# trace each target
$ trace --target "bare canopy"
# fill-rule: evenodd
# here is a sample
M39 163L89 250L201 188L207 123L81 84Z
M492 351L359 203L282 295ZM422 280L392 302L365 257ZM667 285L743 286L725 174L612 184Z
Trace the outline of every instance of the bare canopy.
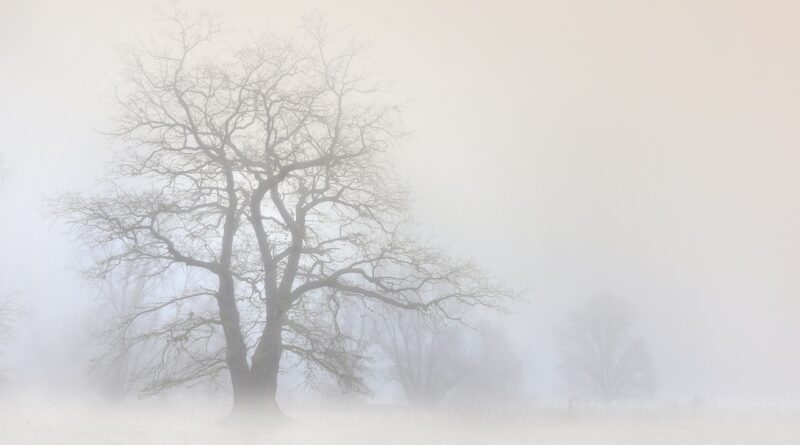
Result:
M360 342L339 327L342 306L357 307L366 314L386 306L457 319L465 308L477 305L499 307L509 295L468 261L452 261L445 253L422 243L413 234L404 187L393 178L391 156L397 144L397 108L366 67L361 50L314 19L304 23L300 32L285 39L270 34L233 48L218 44L220 24L210 16L178 13L166 16L170 32L150 46L130 48L126 53L126 67L116 88L116 128L112 134L125 143L105 186L90 194L68 194L59 198L58 213L76 229L77 235L102 255L91 271L98 277L126 264L146 264L151 280L189 273L196 277L192 289L137 306L118 324L122 336L139 319L161 314L160 325L129 339L127 344L159 338L165 353L150 388L160 389L212 377L227 369L231 379L235 411L252 405L274 410L280 364L302 365L312 373L325 371L350 388L362 390Z
M625 300L611 297L590 299L570 313L557 332L557 343L560 361L560 368L567 383L574 396L601 401L606 403L650 395L654 386L654 377L651 360L643 341L635 332L631 307Z

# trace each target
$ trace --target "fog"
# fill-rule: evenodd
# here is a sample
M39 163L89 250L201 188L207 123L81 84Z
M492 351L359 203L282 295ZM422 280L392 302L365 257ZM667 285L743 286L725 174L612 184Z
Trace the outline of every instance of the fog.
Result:
M389 343L367 332L365 349L379 355L363 369L368 395L352 395L327 376L325 385L308 385L303 371L281 368L277 399L288 416L311 429L280 427L280 443L321 443L377 440L388 429L397 432L392 443L416 443L436 437L462 443L756 443L766 435L779 443L796 443L800 390L800 272L800 203L792 194L800 185L797 121L800 116L800 37L796 24L800 6L785 1L508 1L259 1L186 1L187 11L214 10L231 42L245 41L265 29L289 35L310 14L367 42L369 61L400 103L403 137L393 153L398 182L409 191L416 234L454 258L471 260L509 295L501 311L480 307L470 313L478 331L445 322L459 333L449 338L437 320L428 335L444 352L464 343L473 377L492 367L480 351L482 339L501 338L508 350L497 362L517 364L497 372L515 376L513 388L486 388L493 402L473 413L453 389L417 408L401 376L393 374ZM143 398L134 383L101 429L93 426L108 402L99 393L93 371L97 349L100 290L85 270L98 256L53 209L64 194L96 191L125 142L102 134L113 126L117 110L111 97L121 69L120 50L130 43L148 44L162 26L153 9L171 10L170 3L77 0L61 1L0 2L0 85L4 85L0 117L0 153L6 173L0 187L0 291L22 302L14 313L15 335L3 343L0 432L12 443L61 443L59 439L120 443L148 440L141 425L149 425L169 443L228 443L216 426L232 409L227 369L213 385L183 385ZM633 343L644 345L654 382L645 394L603 401L576 390L569 379L558 336L580 310L598 302L623 301ZM264 431L243 430L240 440L267 441ZM395 332L424 329L400 316ZM402 417L420 428L391 425Z

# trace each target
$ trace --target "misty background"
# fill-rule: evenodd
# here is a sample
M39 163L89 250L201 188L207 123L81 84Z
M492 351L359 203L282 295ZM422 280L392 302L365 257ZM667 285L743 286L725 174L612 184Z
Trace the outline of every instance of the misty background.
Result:
M298 17L313 10L371 40L371 52L398 93L410 100L404 125L414 132L402 155L402 173L415 191L420 225L434 240L475 261L525 295L507 322L508 335L524 365L525 391L539 397L563 395L552 331L568 309L593 295L615 295L632 300L653 359L658 381L655 400L684 402L695 397L728 403L796 403L800 394L800 332L799 326L800 202L793 197L800 184L797 122L800 117L800 42L796 25L800 7L792 2L586 1L538 2L396 2L337 1L259 2L192 2L222 11L236 27L255 29L264 25L290 29ZM96 131L104 126L104 98L118 64L114 45L142 35L151 25L152 4L120 1L4 2L0 6L0 85L4 85L0 115L0 149L11 172L0 194L0 277L4 286L26 296L32 322L21 330L17 346L6 347L3 367L32 387L61 391L83 378L80 339L66 334L82 330L95 292L77 272L81 251L55 222L44 215L43 200L62 191L88 188L97 181L111 152L109 140Z

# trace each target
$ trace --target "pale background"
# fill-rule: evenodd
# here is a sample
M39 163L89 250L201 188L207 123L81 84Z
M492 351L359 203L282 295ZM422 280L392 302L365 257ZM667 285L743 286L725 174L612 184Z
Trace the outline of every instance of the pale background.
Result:
M694 397L739 403L789 403L800 398L800 198L800 151L800 3L789 1L441 1L229 1L185 3L220 10L238 28L291 27L301 15L316 12L370 40L374 57L399 94L410 99L405 125L415 133L403 156L403 173L416 191L421 225L439 242L476 259L493 273L525 292L527 301L507 323L517 351L525 361L527 391L544 396L561 394L552 342L553 326L573 304L590 295L613 294L635 300L659 376L658 400L686 401ZM56 386L80 377L78 367L69 374L60 363L76 351L70 334L78 331L90 293L73 269L76 259L62 230L42 215L42 197L91 185L101 171L110 145L96 130L104 125L101 98L115 69L114 44L147 34L153 5L139 1L0 1L0 149L14 171L0 195L0 276L7 287L21 291L32 301L32 323L19 340L29 352L11 351L10 355L37 367L24 377Z

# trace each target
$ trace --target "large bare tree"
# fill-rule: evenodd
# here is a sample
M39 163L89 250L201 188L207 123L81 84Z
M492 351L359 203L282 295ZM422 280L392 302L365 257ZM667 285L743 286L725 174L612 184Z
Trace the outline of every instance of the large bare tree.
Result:
M435 317L460 318L463 308L502 305L509 294L495 285L470 262L450 260L443 252L420 243L413 233L403 188L393 177L391 158L397 143L396 108L365 67L360 50L315 20L305 21L299 33L284 39L271 34L234 47L217 44L220 26L210 16L176 12L165 17L172 29L164 38L126 52L128 62L116 90L117 127L112 133L124 143L106 184L91 194L69 194L59 198L57 209L82 239L104 254L91 271L99 277L125 264L148 264L156 277L192 272L199 276L192 290L164 297L134 309L122 324L123 331L136 320L162 311L170 321L150 335L162 339L166 360L151 387L163 388L217 375L225 369L230 375L235 412L253 406L277 412L278 376L283 357L289 353L292 363L333 375L343 385L362 390L360 340L341 328L341 308L346 306L370 313L384 306L427 313ZM191 356L191 366L173 366L179 354ZM214 312L208 312L208 298L215 302Z
M556 336L561 370L573 396L586 398L607 403L649 395L654 387L654 375L651 359L643 341L636 333L632 310L628 302L620 298L608 297L599 297L587 300L584 304L572 311L557 331Z

